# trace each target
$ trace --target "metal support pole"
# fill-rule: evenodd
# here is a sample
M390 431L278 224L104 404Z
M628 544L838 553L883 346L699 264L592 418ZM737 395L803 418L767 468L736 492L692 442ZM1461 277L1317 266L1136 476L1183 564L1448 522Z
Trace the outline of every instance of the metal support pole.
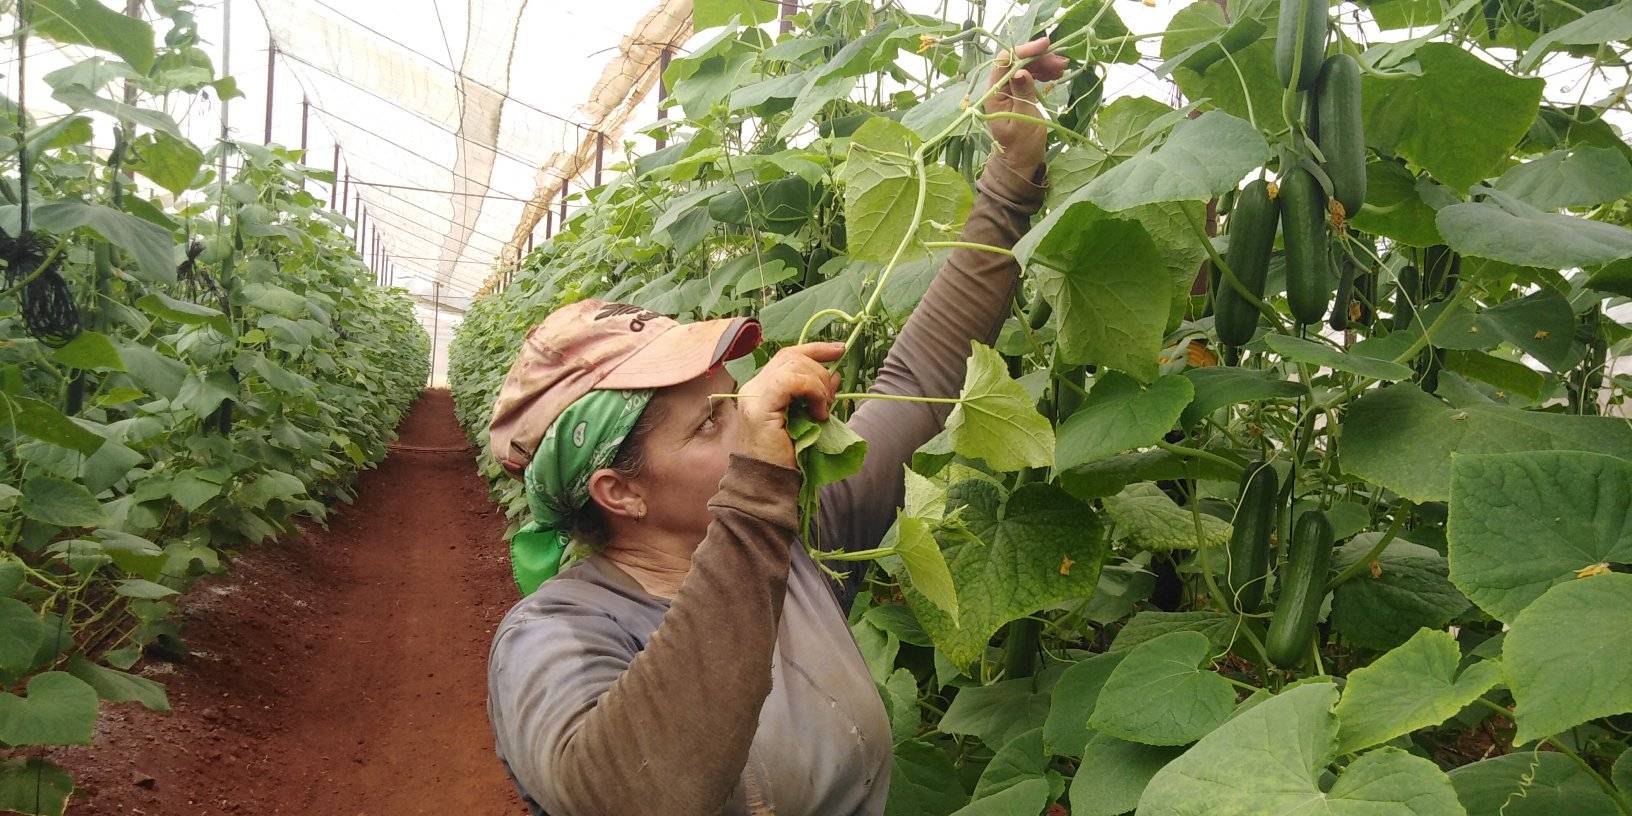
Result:
M231 0L223 0L222 66L221 76L231 76ZM229 139L229 100L222 97L220 116L220 138L223 143ZM222 149L220 158L219 179L224 191L226 185L227 171L227 149Z
M534 234L530 232L527 239L526 248L526 253L530 254L533 250L534 246Z
M547 209L545 213L546 228L545 233L546 241L553 237L554 213Z
M428 385L434 383L435 376L436 356L437 343L439 338L439 322L440 302L439 298L441 283L438 281L433 283L433 328L431 348L431 368Z
M268 76L267 80L265 130L265 144L270 145L272 140L274 100L275 60L277 51L275 41L269 38L269 45L267 69Z
M596 146L594 180L594 185L599 188L602 183L602 174L605 143L604 135L598 131L596 133Z
M340 174L339 147L337 143L333 149L333 169L332 167L333 179L331 182L330 201L331 211L338 212L343 205L344 199L343 195L335 196L340 191L336 188Z
M361 207L359 195L358 200L358 216L356 220L356 225L357 252L361 255L366 252L366 229L367 215L366 210Z
M567 198L569 193L570 180L563 180L559 210L560 210L560 222L563 229L565 225L566 221Z
M796 0L781 0L780 7L780 33L789 33L792 29L792 17L797 11L797 5Z
M350 208L349 203L351 197L350 192L350 185L349 168L343 176L343 186L340 191L338 199L338 207L340 212L344 215L349 215ZM338 145L336 148L336 154L338 157Z
M301 130L300 141L300 148L303 153L308 149L308 138L310 105L309 100L303 97L302 104Z

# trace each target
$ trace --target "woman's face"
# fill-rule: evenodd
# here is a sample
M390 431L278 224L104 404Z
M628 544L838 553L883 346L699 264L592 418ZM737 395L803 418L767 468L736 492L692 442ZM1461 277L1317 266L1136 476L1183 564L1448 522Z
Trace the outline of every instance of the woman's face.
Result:
M639 523L652 533L700 543L712 518L707 506L726 471L736 435L738 416L735 399L708 400L710 394L735 392L735 380L720 366L711 372L686 383L661 389L654 395L648 410L658 409L661 420L644 438L644 467L631 482L645 500L646 518Z

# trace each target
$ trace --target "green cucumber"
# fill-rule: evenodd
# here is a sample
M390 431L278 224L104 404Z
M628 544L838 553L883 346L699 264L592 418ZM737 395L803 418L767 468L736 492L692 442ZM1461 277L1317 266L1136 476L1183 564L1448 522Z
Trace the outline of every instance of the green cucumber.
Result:
M1315 140L1324 158L1324 168L1332 184L1333 196L1343 208L1345 218L1351 218L1361 210L1366 194L1366 146L1362 121L1361 92L1361 70L1355 59L1346 54L1339 53L1327 59L1316 80L1312 126Z
M1269 568L1270 540L1278 513L1278 480L1276 472L1265 462L1261 460L1248 466L1241 476L1239 497L1228 550L1229 561L1226 570L1226 589L1237 611L1245 613L1255 612L1261 604Z
M1074 76L1070 84L1067 106L1058 117L1061 124L1079 133L1087 135L1091 122L1103 99L1104 81L1097 64L1090 63L1084 66L1080 72Z
M1334 305L1328 318L1328 324L1334 331L1345 331L1349 328L1351 304L1354 300L1354 287L1357 275L1357 265L1346 256L1337 261L1339 270L1338 283Z
M1294 524L1285 567L1280 576L1279 593L1265 643L1266 654L1272 663L1283 668L1292 668L1304 662L1315 634L1320 608L1325 595L1333 549L1333 531L1324 511L1310 510L1300 515Z
M1325 53L1325 42L1328 24L1328 0L1282 0L1275 43L1275 59L1279 78L1283 87L1307 90L1313 85ZM1300 20L1304 29L1302 39L1298 35ZM1299 63L1294 77L1294 61Z
M1230 269L1249 291L1262 298L1278 220L1277 201L1269 196L1269 183L1260 179L1251 182L1239 193L1227 221L1229 240L1225 260ZM1257 307L1244 298L1219 275L1214 285L1215 296L1214 319L1220 342L1228 346L1240 346L1251 339L1258 325L1259 313Z
M1415 266L1407 265L1400 270L1397 276L1394 307L1390 325L1391 329L1397 331L1408 328L1415 318L1415 306L1419 301L1419 275Z
M1302 324L1316 324L1325 317L1333 292L1333 281L1329 266L1326 210L1323 192L1314 176L1299 166L1291 170L1283 180L1280 190L1280 218L1284 245L1288 303L1295 319Z

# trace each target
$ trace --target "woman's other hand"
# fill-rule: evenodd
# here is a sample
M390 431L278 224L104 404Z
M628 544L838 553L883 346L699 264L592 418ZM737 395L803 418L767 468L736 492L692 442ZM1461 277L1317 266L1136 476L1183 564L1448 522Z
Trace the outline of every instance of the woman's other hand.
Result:
M1014 48L1014 57L1029 62L986 100L985 109L988 114L1011 113L1043 118L1037 103L1036 83L1053 81L1061 77L1067 65L1066 57L1049 52L1050 40L1045 36ZM1036 123L1005 117L988 120L989 131L999 146L1004 161L1024 178L1030 178L1043 161L1047 138L1046 128ZM1010 69L1011 59L1009 51L999 53L989 81L994 84L1001 82Z
M783 348L751 379L739 389L736 452L790 468L796 467L792 442L786 430L787 410L795 400L804 400L812 416L818 420L827 419L840 382L840 374L829 371L821 364L839 359L844 352L844 344L837 342L815 342Z

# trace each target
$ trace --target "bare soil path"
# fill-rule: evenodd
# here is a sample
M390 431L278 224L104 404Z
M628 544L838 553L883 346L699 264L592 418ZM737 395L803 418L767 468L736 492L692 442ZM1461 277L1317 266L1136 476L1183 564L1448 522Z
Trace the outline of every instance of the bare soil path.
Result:
M177 664L145 661L137 669L166 683L174 711L159 715L127 703L105 713L94 746L55 753L83 786L68 810L71 815L299 814L305 816L524 814L495 755L485 709L485 663L492 629L516 597L503 548L504 519L490 502L468 452L444 452L466 446L446 390L427 390L400 427L399 449L360 480L357 503L336 509L327 531L315 526L237 557L226 576L201 582L181 602L191 657Z

